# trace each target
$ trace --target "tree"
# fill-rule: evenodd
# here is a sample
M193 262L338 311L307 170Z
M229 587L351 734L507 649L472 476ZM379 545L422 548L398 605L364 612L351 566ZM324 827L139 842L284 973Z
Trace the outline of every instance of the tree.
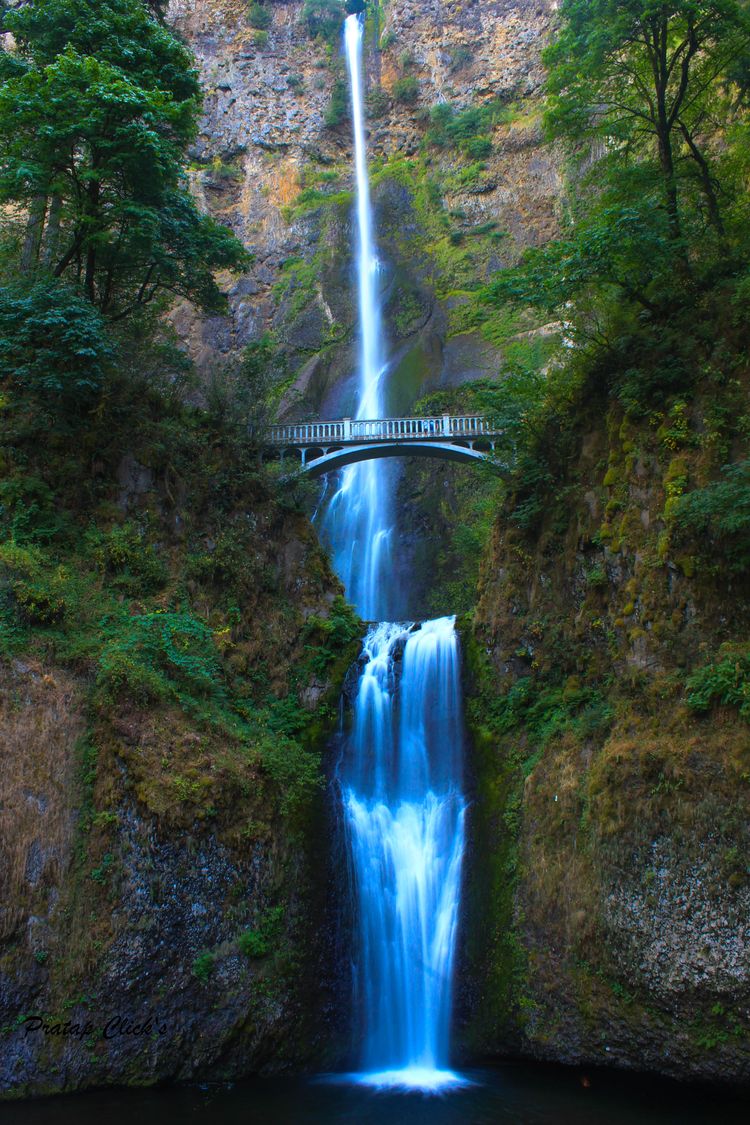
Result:
M616 149L641 159L656 158L672 241L682 240L680 177L690 169L703 197L710 221L721 237L724 233L718 186L707 137L726 120L727 79L750 46L750 21L743 5L731 0L564 0L560 7L561 26L559 36L544 56L550 71L548 89L550 96L548 121L555 133L576 139L597 138L610 150Z
M3 27L13 32L18 48L0 61L0 203L17 203L27 215L21 258L22 269L43 271L79 284L92 304L110 319L123 319L164 293L189 297L208 311L220 311L225 303L212 275L216 269L238 267L248 256L232 234L198 211L184 180L183 163L187 147L195 132L200 102L199 85L188 50L137 0L39 0L34 4L6 14Z
M11 388L21 401L37 400L69 410L89 406L96 400L113 357L113 351L106 338L102 318L87 300L63 284L40 281L29 287L14 285L0 287L0 386Z

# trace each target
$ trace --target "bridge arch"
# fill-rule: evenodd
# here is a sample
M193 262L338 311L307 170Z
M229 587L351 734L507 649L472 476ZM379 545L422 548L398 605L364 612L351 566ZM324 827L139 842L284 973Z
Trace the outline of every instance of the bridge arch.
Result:
M474 462L488 460L494 464L495 441L502 436L503 430L498 424L481 416L444 416L376 419L344 419L318 422L280 424L269 428L266 445L282 454L295 451L301 458L301 471L315 477L358 462L385 457L412 456L432 457L455 461Z
M470 448L466 446L434 442L372 443L342 447L326 452L312 460L306 459L301 469L313 478L352 464L372 459L411 456L430 457L458 461L473 461L486 460L488 456L486 452Z

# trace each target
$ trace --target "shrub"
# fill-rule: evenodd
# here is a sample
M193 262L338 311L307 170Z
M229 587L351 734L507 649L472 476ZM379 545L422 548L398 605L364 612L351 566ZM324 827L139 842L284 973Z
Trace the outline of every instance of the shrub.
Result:
M492 150L492 143L488 132L497 121L507 115L509 109L498 102L493 102L480 106L474 106L458 112L450 103L441 103L432 107L430 114L430 126L426 138L428 143L436 147L457 147L475 159L482 159L489 155Z
M71 521L67 513L61 511L58 499L53 491L42 478L31 473L13 475L0 482L0 523L10 538L17 542L30 543L46 543L72 535Z
M131 594L150 594L161 588L167 580L168 572L164 563L157 555L152 546L147 543L143 532L133 524L127 523L108 532L92 532L88 537L88 545L97 566L104 572L114 576L113 585Z
M471 49L467 44L461 44L454 49L451 53L451 58L450 69L454 72L461 69L470 62L473 56Z
M715 704L738 707L741 716L750 722L750 650L736 651L728 647L719 651L724 653L724 658L695 672L687 681L687 703L695 711L706 712Z
M248 19L251 27L261 31L266 31L272 22L272 14L269 8L265 4L254 2L249 5L248 14Z
M5 383L18 393L43 401L46 409L74 410L90 407L102 388L106 371L114 354L106 337L102 317L84 298L62 283L43 281L28 288L19 285L0 287L0 386Z
M678 542L691 542L695 550L711 562L722 561L730 572L736 573L745 572L750 569L750 459L736 464L724 466L722 470L723 479L687 493L676 499L672 510L673 526L673 541Z
M280 811L285 815L293 815L298 809L303 808L313 795L324 787L325 781L321 768L320 755L306 750L296 742L278 735L272 740L267 738L259 746L261 762L265 771L276 785L280 798Z
M14 597L24 621L30 625L49 626L58 623L64 616L67 608L64 593L64 582L60 577L56 576L50 579L40 579L36 581L16 583L13 588Z
M376 119L385 115L388 111L390 107L390 99L387 93L381 87L376 87L371 90L367 96L367 107L370 118Z
M127 627L120 626L114 639L106 645L100 658L97 685L114 694L126 692L143 699L175 698L181 702L184 695L221 697L224 692L217 652L212 632L205 624L188 613L152 613L132 618Z
M192 974L202 984L206 984L213 973L215 969L216 961L216 955L211 952L206 950L198 954L195 959L192 966Z
M395 100L401 104L408 105L414 104L417 100L419 92L419 84L417 80L414 76L409 75L399 79L394 83L392 92Z
M238 937L237 944L240 952L249 958L259 958L267 955L269 951L269 944L266 938L260 932L253 930L247 930Z
M345 6L342 0L305 0L301 15L302 20L310 37L321 39L330 42L334 42L340 34L345 15Z
M258 958L268 955L280 937L282 931L284 912L282 905L266 909L260 918L257 928L244 931L237 940L238 949L246 956L250 958Z
M480 161L485 159L491 155L493 147L490 138L486 136L472 137L461 147L471 159Z
M332 90L330 103L324 119L325 127L334 128L338 126L348 117L349 107L348 85L341 79L337 79L334 83Z

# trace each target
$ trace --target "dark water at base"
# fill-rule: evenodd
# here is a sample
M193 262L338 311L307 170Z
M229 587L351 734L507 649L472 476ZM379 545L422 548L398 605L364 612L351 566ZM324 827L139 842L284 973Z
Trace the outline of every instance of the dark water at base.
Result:
M240 1083L231 1086L166 1088L146 1091L112 1090L58 1098L0 1105L0 1122L5 1125L102 1125L180 1125L376 1125L654 1125L745 1125L750 1119L750 1100L739 1096L627 1075L510 1064L499 1069L462 1072L474 1084L439 1096L380 1093L337 1081L276 1079Z

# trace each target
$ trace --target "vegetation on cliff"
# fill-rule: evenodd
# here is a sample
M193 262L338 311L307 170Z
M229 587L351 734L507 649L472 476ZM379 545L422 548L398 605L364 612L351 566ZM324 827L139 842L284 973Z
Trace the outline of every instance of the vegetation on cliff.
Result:
M526 307L560 319L565 337L534 403L483 572L470 647L475 674L470 714L482 752L477 762L482 787L505 777L505 821L517 843L491 842L498 828L487 813L477 832L494 857L480 889L495 895L497 906L476 962L495 984L477 1005L479 1041L521 1042L540 1056L595 1059L740 1080L745 1071L747 966L733 948L732 933L750 894L746 858L750 768L747 716L748 538L748 365L747 118L745 77L750 31L744 4L581 4L570 0L560 6L558 32L549 51L547 129L569 156L569 196L560 239L527 252L519 266L499 273L484 293L490 305ZM671 1044L668 1064L661 1055L665 1037Z
M188 49L137 0L45 0L4 13L14 41L0 57L0 197L3 203L0 272L0 754L9 800L0 811L2 1007L18 1018L3 1027L3 1091L18 1092L111 1081L147 1081L176 1073L170 1053L107 1052L103 1043L82 1044L70 1070L48 1043L20 1061L15 1053L19 1026L31 1011L56 1015L172 1003L155 985L133 986L141 956L206 1009L224 1010L228 996L244 998L217 1026L207 1054L252 1054L263 1034L286 1038L298 1023L295 997L311 985L300 950L316 957L312 915L302 904L313 880L300 843L322 817L321 735L332 723L340 684L357 647L359 626L300 507L298 492L267 475L247 431L250 417L262 428L270 408L274 361L262 339L203 387L163 317L177 294L214 313L227 303L215 271L241 267L249 258L238 239L199 210L188 190L183 167L200 108L200 89ZM149 941L122 946L135 925ZM205 886L194 886L193 863L203 864ZM206 891L217 896L210 913L201 903ZM290 1053L309 1048L291 1034ZM30 792L40 814L26 815Z

